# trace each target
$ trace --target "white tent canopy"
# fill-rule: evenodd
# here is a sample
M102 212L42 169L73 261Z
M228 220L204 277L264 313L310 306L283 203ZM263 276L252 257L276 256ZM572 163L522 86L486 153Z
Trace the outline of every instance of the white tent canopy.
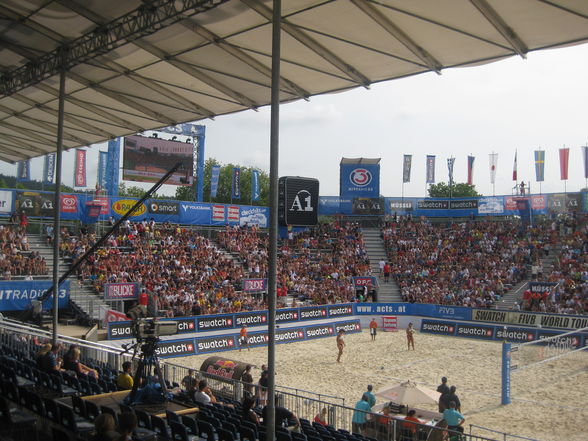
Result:
M271 0L124 0L3 0L0 5L0 159L11 162L55 151L59 60L67 60L64 148L93 144L114 137L263 106L270 102L271 56ZM445 68L482 64L544 48L588 42L588 1L582 0L282 0L281 102L359 87L429 71L441 72Z

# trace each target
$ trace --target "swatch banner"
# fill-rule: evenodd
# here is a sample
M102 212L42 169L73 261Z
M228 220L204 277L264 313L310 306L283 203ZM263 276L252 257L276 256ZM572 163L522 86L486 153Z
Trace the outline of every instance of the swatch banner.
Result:
M97 183L100 190L106 189L107 185L107 170L108 156L108 152L100 151L99 154L98 172L97 179Z
M498 155L497 153L491 153L493 154L489 154L490 175L490 181L493 185L494 184L496 179L497 161Z
M255 168L252 172L251 196L251 200L254 201L258 201L260 198L259 174L259 173L258 169L257 171Z
M535 163L536 181L539 182L543 182L544 180L545 153L545 151L539 150L538 150L534 152L535 159Z
M86 156L87 152L82 149L76 149L75 154L75 164L74 187L86 187Z
M559 149L560 165L560 179L563 180L568 180L568 176L569 154L569 148L561 148L563 149Z
M220 171L221 167L217 165L213 166L212 165L211 174L210 195L211 198L215 198L217 195L219 181Z
M36 299L46 292L53 285L53 281L0 281L0 311L11 311L24 310L30 307L31 301ZM70 281L67 280L60 285L58 300L58 308L63 308L68 307L70 291ZM52 296L43 302L43 309L52 309L53 297Z
M231 198L234 199L240 199L241 195L240 182L240 168L235 167L233 168L232 179L232 194Z
M433 155L427 155L426 160L426 182L427 184L431 184L435 183L435 156Z
M55 167L56 153L50 153L45 156L44 160L44 164L43 179L44 183L49 184L53 183L54 179Z
M473 174L475 157L473 156L468 156L468 160L467 177L468 175L467 181L468 185L473 185Z
M404 155L403 164L403 183L407 183L410 182L411 170L412 159L412 155Z
M27 160L23 161L19 161L17 164L17 181L20 182L25 182L30 181L31 178L30 173L30 160Z

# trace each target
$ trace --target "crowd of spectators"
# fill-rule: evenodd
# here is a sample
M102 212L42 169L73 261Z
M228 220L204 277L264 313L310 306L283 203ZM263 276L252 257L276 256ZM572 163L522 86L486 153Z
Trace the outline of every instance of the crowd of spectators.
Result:
M432 224L427 221L403 221L386 225L382 232L388 253L393 278L400 287L403 301L422 303L447 304L474 307L492 307L506 292L509 288L527 276L529 266L540 261L545 252L550 248L553 237L547 224L541 224L531 227L518 222L470 222L447 224Z
M542 292L525 291L522 303L522 309L539 312L547 312L569 314L588 314L588 223L586 217L570 216L551 221L551 231L558 233L561 249L553 263L553 268L546 271L538 272L536 281L551 282L552 286Z
M37 251L31 252L28 238L26 232L26 226L14 225L0 225L0 280L11 280L15 277L20 276L24 276L25 280L30 279L36 275L46 275L48 272L46 262Z

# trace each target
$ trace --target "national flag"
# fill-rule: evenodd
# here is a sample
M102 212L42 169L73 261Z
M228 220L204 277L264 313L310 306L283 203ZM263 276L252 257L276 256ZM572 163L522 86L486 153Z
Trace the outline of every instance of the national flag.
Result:
M497 163L498 153L492 153L489 155L490 169L490 181L493 185L495 182L496 177Z
M517 151L515 151L515 154L513 168L512 180L515 181L519 180L518 179L517 172Z
M241 194L240 191L240 168L236 167L233 168L232 181L232 199L240 199Z
M468 156L468 162L467 177L468 175L467 181L468 185L473 185L473 177L474 165L475 157L473 156Z
M568 175L569 153L569 148L561 148L560 150L559 148L560 166L560 179L563 180L568 180Z
M257 171L256 169L252 170L252 180L251 189L252 187L251 194L251 200L254 201L258 201L260 198L259 174L259 173L258 169Z
M545 155L545 151L541 150L537 150L534 152L535 160L536 182L543 182L544 180L544 175Z
M218 187L220 172L221 167L217 165L213 165L211 171L211 176L210 193L210 197L214 199L217 195Z
M453 176L454 164L455 158L452 157L447 159L448 172L449 184L450 186L453 185Z
M74 180L74 187L86 187L86 156L87 152L82 149L76 149L75 154Z
M428 184L435 183L435 155L427 155L426 160L426 183Z
M407 183L410 182L411 172L412 155L406 155L405 153L403 160L403 183Z

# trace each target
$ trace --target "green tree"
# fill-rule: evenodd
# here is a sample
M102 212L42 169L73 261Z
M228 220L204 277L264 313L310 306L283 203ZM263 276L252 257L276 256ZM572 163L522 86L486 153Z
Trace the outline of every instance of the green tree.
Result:
M429 194L429 197L440 198L459 197L475 197L482 196L476 190L474 185L472 185L465 183L455 183L450 189L449 185L448 185L443 182L439 182L441 183L431 185L428 190Z
M125 183L120 183L119 186L118 195L121 197L130 197L141 198L148 191L138 186L131 186L127 187Z

